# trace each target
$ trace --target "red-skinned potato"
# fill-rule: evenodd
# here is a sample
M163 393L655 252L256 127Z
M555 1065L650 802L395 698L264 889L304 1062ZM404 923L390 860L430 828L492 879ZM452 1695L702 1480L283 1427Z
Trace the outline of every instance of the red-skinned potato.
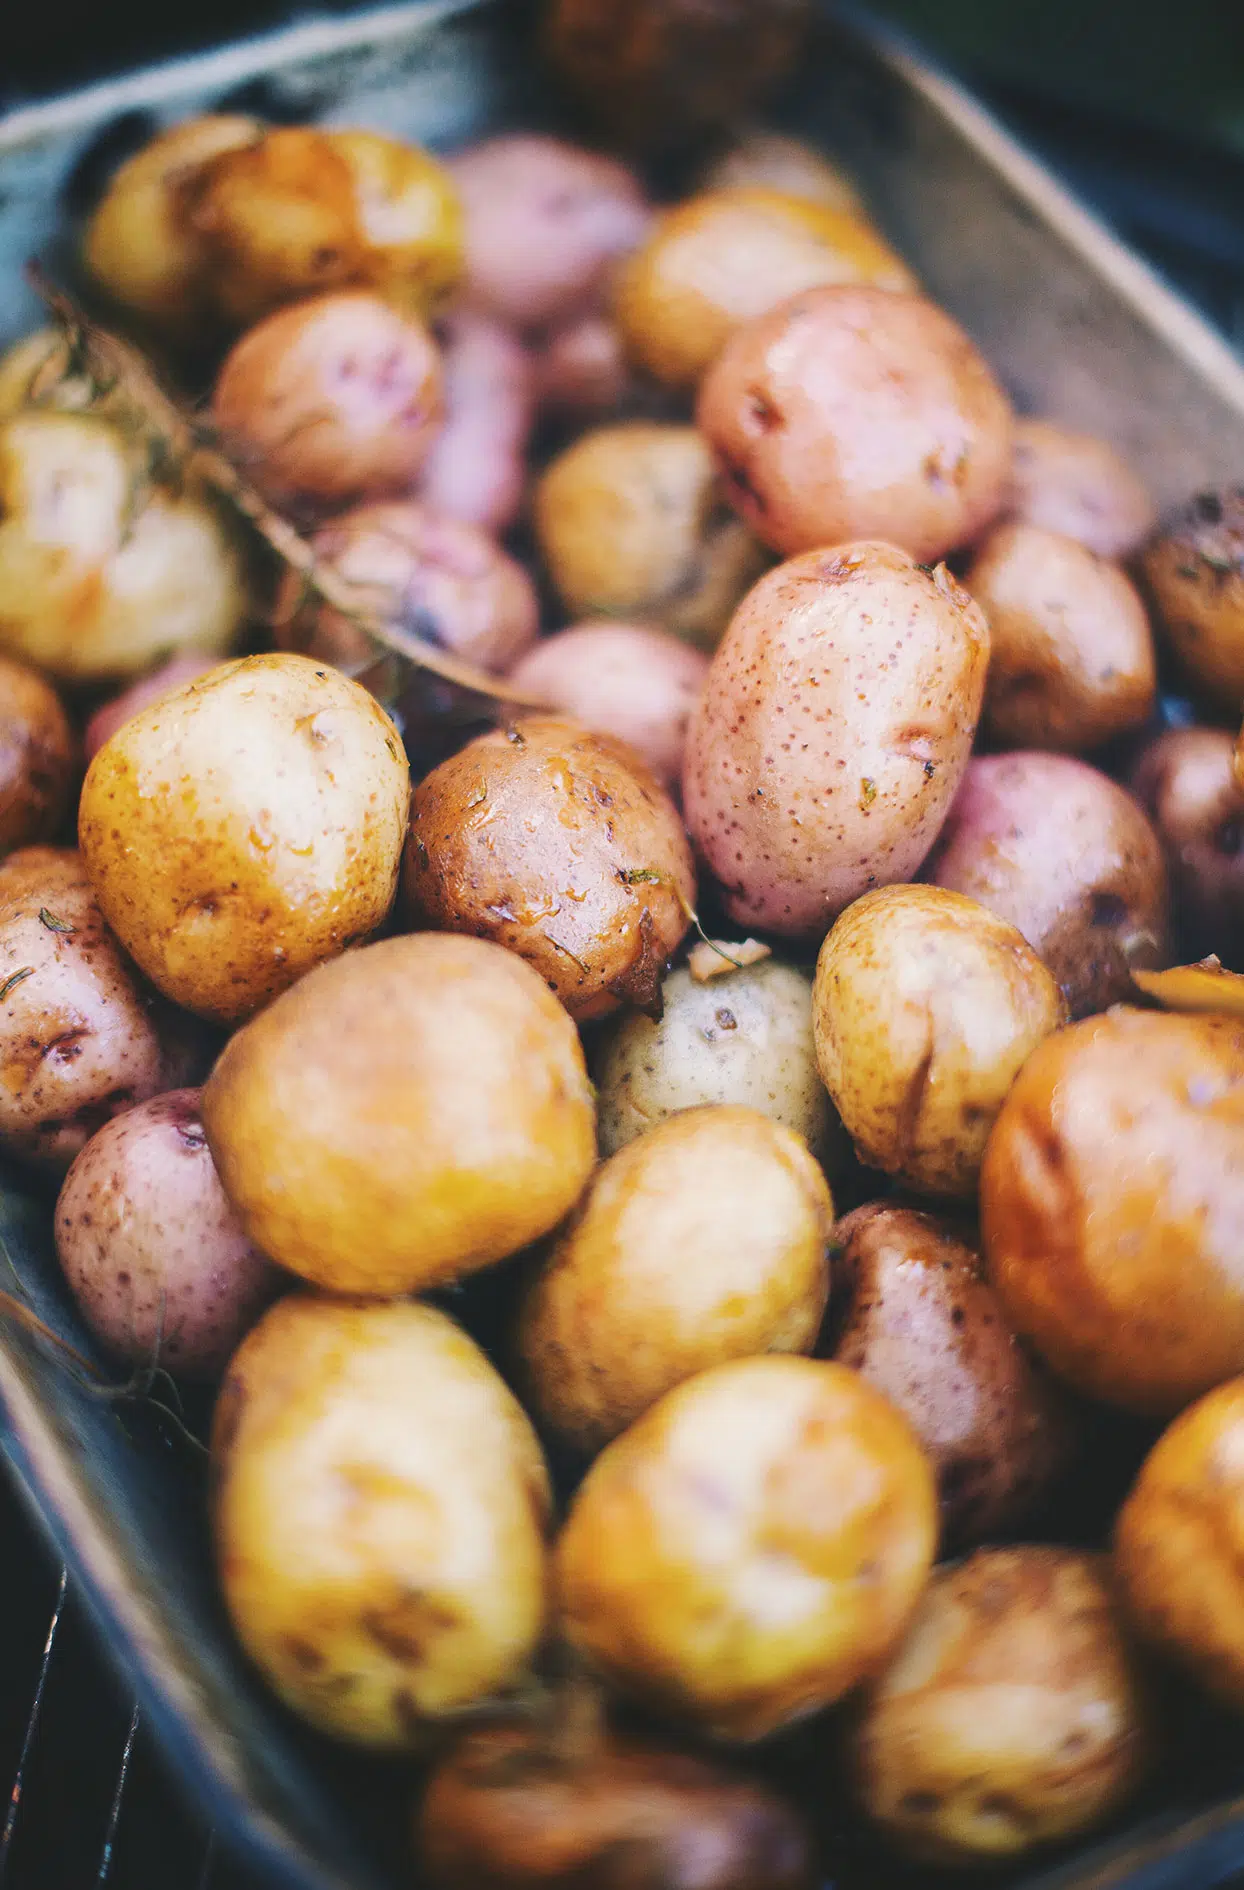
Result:
M1229 717L1238 714L1244 697L1244 486L1200 493L1163 523L1143 551L1142 564L1145 579L1172 648L1195 688L1205 695L1214 709Z
M0 657L0 855L53 837L69 805L77 764L77 742L58 695L36 671Z
M729 340L700 385L696 419L719 463L728 497L759 538L784 556L853 539L885 539L929 564L977 537L1003 506L1012 450L1012 414L1005 395L970 340L946 313L918 296L861 286L810 288L743 326Z
M1213 952L1231 966L1244 965L1244 792L1236 781L1233 766L1233 737L1224 729L1200 727L1166 730L1144 748L1131 773L1130 787L1148 813L1164 849L1171 890L1172 913L1189 958Z
M534 416L536 395L534 362L528 351L505 326L475 311L463 308L450 317L441 335L445 417L421 471L418 490L423 502L440 515L498 533L513 524L521 509L526 475L525 451Z
M1102 558L1127 559L1141 546L1157 521L1153 500L1135 473L1106 442L1040 419L1016 418L1012 466L1005 508L1007 515L1031 525L1075 539Z
M686 822L698 849L724 889L727 911L738 923L792 935L820 935L844 907L871 886L908 879L935 840L967 764L985 683L989 638L984 616L942 567L929 574L892 546L864 543L794 558L763 578L743 601L716 655L689 727L683 782Z
M202 676L216 666L212 659L188 655L174 657L135 681L126 689L105 701L89 718L83 734L83 754L88 763L111 736L136 713Z
M866 211L857 189L840 167L811 145L799 139L769 130L759 130L748 133L711 163L700 180L700 188L707 191L744 186L762 186L803 198L849 215L865 217Z
M541 411L557 420L599 420L620 412L634 391L633 379L617 323L603 313L590 313L570 321L550 333L538 347L535 357L536 381Z

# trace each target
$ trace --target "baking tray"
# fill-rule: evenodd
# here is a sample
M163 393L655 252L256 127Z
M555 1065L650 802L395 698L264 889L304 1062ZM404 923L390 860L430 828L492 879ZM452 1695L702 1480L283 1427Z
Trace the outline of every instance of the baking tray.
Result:
M934 295L976 336L1021 406L1111 438L1165 504L1205 484L1244 478L1244 365L1199 317L1077 203L956 84L928 68L907 47L853 12L825 24L779 117L838 153L857 176L879 220ZM106 1650L133 1686L170 1766L230 1851L271 1884L294 1890L391 1890L410 1879L403 1857L402 1773L384 1761L331 1749L295 1725L267 1695L235 1648L215 1595L204 1518L203 1468L170 1423L146 1408L100 1396L83 1374L9 1318L0 1320L1 1443L31 1509L85 1592ZM35 254L72 280L72 226L112 165L164 124L201 110L243 105L272 117L364 125L444 146L503 125L556 122L530 54L530 15L518 0L424 0L335 21L314 20L265 38L104 85L0 118L0 342L18 336L40 319L21 268ZM1013 1880L1032 1890L1153 1889L1221 1884L1244 1868L1244 1732L1214 1728L1139 1822L1054 1865ZM51 1199L0 1166L0 1279L55 1331L94 1357L59 1278L51 1242ZM894 1880L874 1859L861 1872L845 1861L842 1882Z

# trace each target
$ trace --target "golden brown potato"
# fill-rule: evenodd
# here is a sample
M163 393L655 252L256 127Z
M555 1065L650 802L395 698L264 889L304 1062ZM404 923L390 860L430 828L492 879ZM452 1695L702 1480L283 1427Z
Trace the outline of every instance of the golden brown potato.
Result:
M1011 460L1012 430L1009 402L973 344L945 312L919 297L865 285L807 289L736 331L700 385L696 417L722 471L726 495L759 538L784 556L857 538L886 540L928 564L976 538L1002 507Z
M1156 665L1152 638L1143 602L1123 571L1073 539L1025 522L1008 522L994 528L976 554L962 582L990 621L991 651L984 711L984 728L997 746L1075 752L1090 750L1148 721L1156 698Z
M797 138L767 130L756 130L745 135L711 163L701 178L700 190L711 191L745 186L760 186L803 198L848 215L863 218L868 214L855 186L843 170L817 148Z
M1131 969L1148 969L1168 962L1166 874L1160 841L1138 803L1107 776L1075 758L1028 751L971 759L960 791L924 872L938 884L975 898L1018 928L1062 986L1072 1017L1084 1016L1132 993Z
M998 1863L1085 1831L1127 1802L1150 1768L1155 1734L1138 1666L1121 1629L1103 1558L1054 1546L980 1549L964 1562L936 1570L896 1659L864 1697L847 1736L847 1760L856 1794L866 1813L898 1848L923 1861L952 1865Z
M539 715L479 736L428 774L414 791L403 885L408 910L419 924L491 938L529 961L578 1021L605 1015L623 1003L653 1004L666 961L686 932L697 889L690 851L675 805L631 749L560 718Z
M758 1354L811 1352L830 1291L827 1246L834 1211L825 1178L800 1137L756 1111L738 1106L709 1106L684 1111L631 1142L598 1169L566 1230L523 1296L516 1342L531 1406L539 1419L578 1451L595 1453L677 1384L712 1365Z
M311 1724L357 1744L395 1750L417 1746L447 1717L521 1683L544 1627L548 1477L538 1443L522 1410L482 1353L454 1322L432 1307L293 1294L273 1307L235 1353L221 1388L212 1430L214 1535L221 1585L233 1625L246 1650L279 1696Z
M1013 1528L1033 1512L1068 1459L1072 1437L1068 1410L1056 1386L1017 1343L976 1251L947 1222L909 1208L876 1201L847 1215L834 1230L835 1307L842 1291L846 1306L837 1312L832 1356L874 1385L908 1419L937 1474L944 1545L962 1547Z
M351 290L319 297L269 314L237 342L220 368L212 400L212 422L257 489L275 505L333 511L360 500L407 494L426 458L442 419L442 388L438 350L427 331L367 290Z
M423 1290L505 1257L550 1231L572 1207L595 1161L594 1107L579 1039L566 1013L519 957L479 940L425 934L381 941L316 969L230 1039L203 1093L203 1120L223 1183L254 1242L280 1264L330 1290L382 1294Z
M193 1012L226 1023L246 1017L317 964L371 933L386 918L395 891L409 803L409 771L397 732L387 714L368 692L333 670L296 655L266 654L223 665L131 717L95 756L84 782L79 811L79 843L101 907L121 941L158 988Z
M53 838L69 806L77 764L77 742L58 695L38 673L24 665L0 658L0 855L29 844Z
M688 831L723 889L727 913L741 925L792 935L821 936L839 912L870 886L908 879L916 872L944 822L968 762L984 688L990 641L984 616L942 566L929 574L892 546L865 543L791 559L756 584L736 613L690 719L682 783Z
M830 1703L878 1668L902 1635L928 1574L937 1531L933 1475L904 1418L856 1374L831 1363L793 1357L741 1359L701 1373L669 1393L600 1454L573 1499L554 1556L562 1631L584 1658L617 1686L719 1738L752 1741Z
M819 953L813 997L813 1022L818 1068L859 1157L921 1191L956 1196L973 1196L987 1139L1010 1085L1035 1047L1067 1020L1065 1001L1054 978L1017 929L974 900L930 885L895 885L866 894L840 916Z
M617 616L655 621L706 649L716 646L736 604L764 567L766 558L750 532L723 505L709 449L693 427L632 420L586 433L556 458L537 483L534 502L535 524L541 553L562 603L576 616Z
M827 284L870 284L884 289L914 290L917 285L909 269L868 223L855 216L769 187L751 185L706 192L665 211L647 240L619 273L614 307L627 349L638 364L664 386L693 389L740 326L803 290Z
M164 655L188 651L219 656L228 651L249 611L240 552L216 508L192 486L177 492L152 483L145 458L111 422L95 415L29 410L0 425L0 648L63 681L96 682L132 677Z
M1040 419L1017 418L1006 512L1022 522L1075 539L1102 558L1127 559L1139 548L1157 522L1153 500L1135 473L1106 442Z
M1232 736L1223 729L1192 727L1166 730L1146 746L1133 769L1130 785L1152 820L1164 848L1171 890L1172 911L1190 958L1213 952L1238 969L1244 962L1244 793L1234 777Z
M1244 486L1199 494L1186 507L1165 521L1146 549L1142 559L1144 575L1173 650L1191 681L1224 714L1237 714L1244 699L1244 490Z
M1001 1111L981 1170L981 1226L989 1274L1014 1327L1033 1342L1055 1370L1090 1395L1143 1414L1169 1415L1244 1367L1244 1255L1237 1232L1244 1217L1244 1022L1220 1016L1163 1014L1118 1007L1049 1038L1028 1060Z

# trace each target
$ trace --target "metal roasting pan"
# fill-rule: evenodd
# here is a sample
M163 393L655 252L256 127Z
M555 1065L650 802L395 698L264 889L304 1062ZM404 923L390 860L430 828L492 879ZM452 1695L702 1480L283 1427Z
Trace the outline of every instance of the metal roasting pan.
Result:
M837 152L858 178L880 222L936 297L966 324L1007 382L1019 406L1107 436L1127 455L1165 504L1209 483L1244 478L1244 365L1199 317L1082 207L969 96L866 18L840 12L823 28L779 119ZM170 1767L230 1853L266 1882L292 1890L389 1890L411 1880L402 1856L400 1772L380 1761L332 1750L291 1723L237 1653L216 1599L205 1528L203 1471L171 1430L144 1412L101 1398L11 1319L0 1318L0 1442L31 1508L88 1599L104 1645L136 1693ZM72 281L74 219L109 168L157 127L192 113L236 103L272 116L371 126L443 147L504 124L556 122L531 55L529 17L519 0L420 0L334 20L322 19L16 111L0 121L0 344L40 320L21 270L34 254ZM1244 1873L1244 1729L1216 1728L1195 1765L1172 1766L1129 1826L1018 1881L1028 1890L1169 1890L1221 1884ZM54 1261L50 1196L0 1168L0 1275L51 1327L91 1355ZM863 1868L830 1861L845 1887L948 1882L899 1872L875 1859Z

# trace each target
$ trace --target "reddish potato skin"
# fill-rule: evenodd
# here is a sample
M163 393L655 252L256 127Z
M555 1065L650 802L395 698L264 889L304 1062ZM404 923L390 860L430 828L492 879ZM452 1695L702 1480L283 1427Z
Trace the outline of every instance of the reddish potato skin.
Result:
M823 934L839 912L869 888L910 879L934 842L967 764L985 685L990 640L983 615L942 567L930 575L891 545L856 544L794 558L763 578L744 599L715 657L689 726L682 787L687 824L697 848L724 888L727 911L737 923L794 936Z
M1009 402L975 347L947 314L920 297L874 287L845 286L808 289L743 327L729 340L700 386L697 421L717 457L729 499L759 538L784 556L853 539L884 539L929 564L976 538L1002 508L1011 463L1012 425Z
M1213 951L1234 968L1244 962L1244 796L1233 771L1233 738L1226 730L1204 727L1165 730L1144 749L1132 773L1130 787L1149 815L1164 847L1170 881L1172 909L1181 937L1181 948L1194 958Z
M127 721L141 710L200 677L216 666L214 659L190 654L173 657L105 702L92 714L84 729L83 746L85 760L89 762L98 750Z
M602 419L621 412L636 389L617 324L604 314L590 313L558 327L545 338L536 355L536 378L541 411L557 419L583 420Z
M34 669L0 657L0 855L53 837L68 807L77 759L77 745L67 715L55 690Z
M1106 442L1040 419L1018 418L1015 424L1013 461L1005 508L1007 516L1073 538L1103 558L1128 559L1152 531L1157 515L1152 498L1135 473Z
M449 319L442 334L445 417L418 479L420 499L436 514L499 533L513 524L521 509L526 472L524 455L535 412L535 367L531 355L505 326L477 312L464 308Z

